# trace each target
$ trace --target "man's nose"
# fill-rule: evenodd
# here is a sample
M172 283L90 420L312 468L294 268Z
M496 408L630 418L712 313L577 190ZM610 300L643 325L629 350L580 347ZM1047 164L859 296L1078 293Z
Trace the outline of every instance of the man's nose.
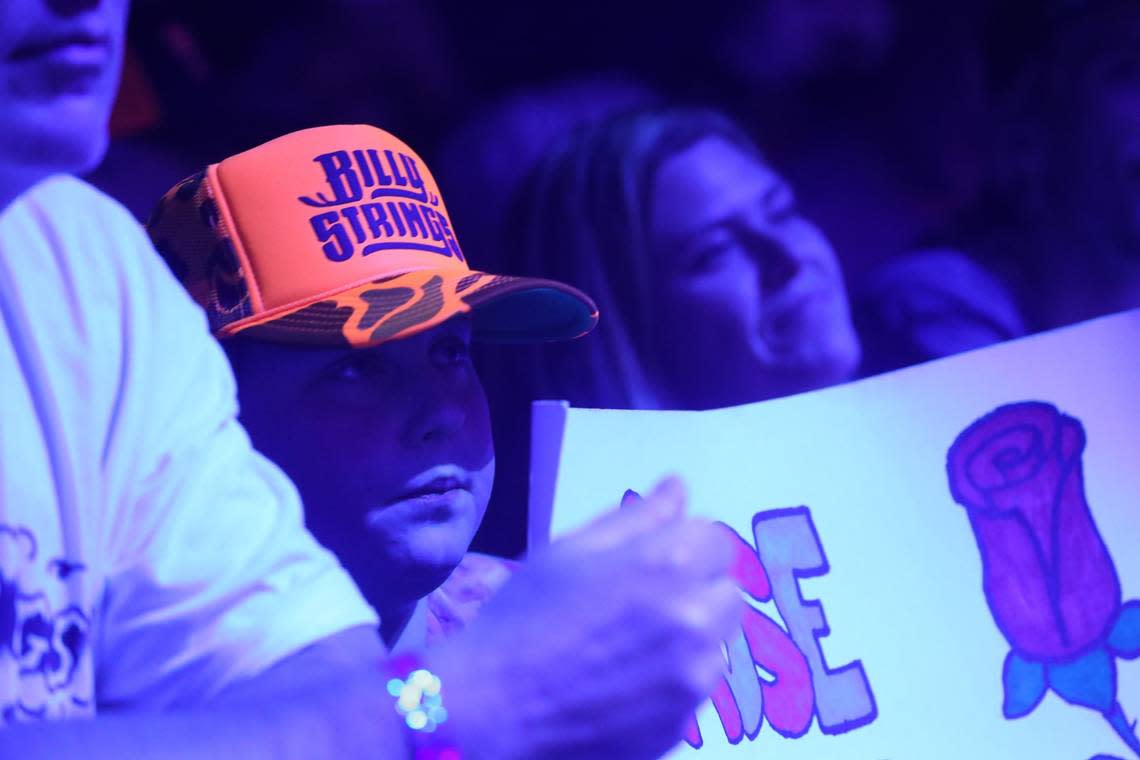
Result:
M420 379L416 384L414 411L407 432L408 443L414 446L432 445L448 440L457 434L466 424L467 414L460 395L449 384L438 378L425 378Z

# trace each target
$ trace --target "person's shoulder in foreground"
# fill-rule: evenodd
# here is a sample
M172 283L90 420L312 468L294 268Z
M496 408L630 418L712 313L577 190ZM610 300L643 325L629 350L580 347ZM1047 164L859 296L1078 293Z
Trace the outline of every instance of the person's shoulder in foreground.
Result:
M75 731L46 733L10 726L17 722L138 708L202 704L227 687L329 637L374 619L347 578L301 528L298 504L287 481L253 453L234 419L232 380L198 313L165 271L142 232L119 206L66 173L86 170L99 160L107 143L106 124L118 77L126 18L126 0L62 5L39 0L12 0L0 6L0 383L0 671L0 742L33 756L64 748L109 753L127 738L106 724L70 723ZM174 741L140 731L134 746L174 748ZM364 642L353 651L380 660L380 644ZM74 741L84 734L98 734L109 743Z

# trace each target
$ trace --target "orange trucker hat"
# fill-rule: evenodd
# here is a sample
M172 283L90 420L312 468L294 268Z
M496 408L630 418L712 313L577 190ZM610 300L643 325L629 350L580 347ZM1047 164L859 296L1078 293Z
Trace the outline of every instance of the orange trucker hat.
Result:
M341 125L300 130L226 159L179 183L164 196L146 225L154 245L193 298L206 309L212 332L222 339L240 334L271 341L367 347L414 334L470 311L477 339L514 342L569 339L589 332L598 321L597 307L587 295L565 284L542 279L503 276L472 270L462 252L434 178L420 157L394 135L368 125Z

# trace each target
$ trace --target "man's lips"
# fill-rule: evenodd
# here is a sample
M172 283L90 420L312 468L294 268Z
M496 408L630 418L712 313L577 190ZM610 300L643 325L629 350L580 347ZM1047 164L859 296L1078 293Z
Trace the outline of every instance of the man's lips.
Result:
M472 490L473 485L469 477L449 474L418 482L413 481L405 490L370 513L368 519L378 521L385 519L381 516L393 510L392 514L399 515L397 519L434 522L447 522L466 510L473 497Z
M466 479L456 476L440 476L432 479L426 483L415 485L397 495L389 504L442 495L454 490L470 490L470 483Z
M98 31L78 29L71 31L47 34L27 40L12 49L8 56L9 60L17 63L44 60L81 66L103 66L109 61L111 54L111 40L109 35Z

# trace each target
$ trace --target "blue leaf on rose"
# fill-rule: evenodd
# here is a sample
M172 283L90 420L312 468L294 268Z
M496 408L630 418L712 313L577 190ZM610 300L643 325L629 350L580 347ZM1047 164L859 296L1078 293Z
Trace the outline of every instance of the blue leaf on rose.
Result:
M1132 659L1140 656L1140 600L1131 600L1123 605L1107 639L1107 645L1110 652L1126 659Z
M1003 668L1003 686L1004 690L1003 713L1007 719L1019 718L1030 713L1040 702L1048 688L1044 663L1024 659L1012 651L1007 655Z
M1072 661L1064 663L1051 663L1046 665L1048 684L1058 695L1071 704L1085 706L1103 713L1109 711L1116 702L1116 682L1115 661L1105 648L1097 648Z

